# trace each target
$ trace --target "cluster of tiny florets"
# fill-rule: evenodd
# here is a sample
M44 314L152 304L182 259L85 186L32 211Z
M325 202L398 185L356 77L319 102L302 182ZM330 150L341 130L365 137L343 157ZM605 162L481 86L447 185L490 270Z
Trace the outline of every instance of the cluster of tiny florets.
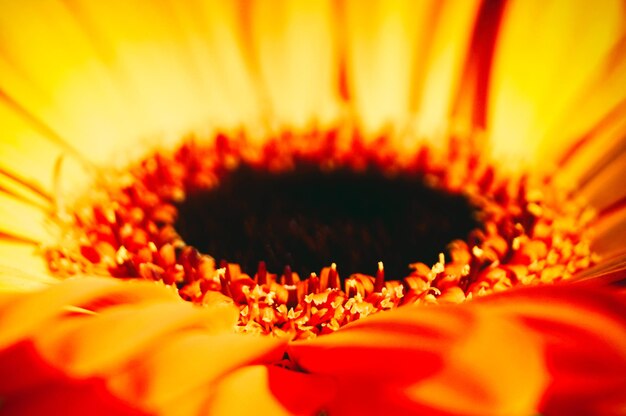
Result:
M205 144L188 139L176 152L157 152L129 170L123 185L115 183L106 189L106 197L77 208L74 213L72 243L50 248L46 253L49 268L59 276L86 272L122 278L144 278L175 286L182 298L201 305L224 295L240 308L239 330L302 339L332 332L346 324L374 313L407 304L461 303L471 298L509 289L517 285L532 285L562 280L591 265L594 261L584 229L591 217L562 195L541 182L534 183L527 177L500 177L494 165L481 160L476 153L458 146L444 154L436 154L424 146L411 152L398 152L390 139L366 140L357 134L333 130L297 136L286 134L255 145L240 137L230 138L222 134ZM320 265L320 273L302 277L289 266L280 271L269 271L261 260L257 270L242 271L237 264L221 262L185 243L175 228L179 204L190 192L211 190L219 185L221 179L241 163L270 171L288 172L299 161L314 162L327 169L346 167L356 171L372 166L385 172L400 172L421 176L427 184L442 192L464 194L479 211L481 226L470 232L466 239L451 242L436 264L428 265L417 261L409 266L409 274L400 280L385 280L384 264L373 265L371 275L366 271L341 278L341 264Z

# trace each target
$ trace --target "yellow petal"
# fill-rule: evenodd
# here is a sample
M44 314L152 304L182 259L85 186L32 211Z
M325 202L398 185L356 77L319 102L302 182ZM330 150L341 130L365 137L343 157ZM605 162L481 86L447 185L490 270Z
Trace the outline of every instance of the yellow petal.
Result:
M0 61L1 88L23 108L72 144L80 154L99 164L118 165L128 163L130 155L138 156L158 144L168 144L193 131L206 132L211 123L222 128L237 127L258 117L260 105L254 98L256 87L249 73L242 48L241 33L234 29L240 25L237 5L233 3L187 4L186 8L145 1L132 3L117 1L106 5L80 0L63 3L49 0L5 5L1 19L0 45L5 59ZM31 13L36 6L40 13Z
M295 128L310 128L312 122L321 123L330 121L336 117L338 109L338 55L333 6L330 1L259 1L251 4L250 13L251 44L259 67L260 80L265 87L272 113L272 122Z
M80 153L96 160L107 160L102 158L110 157L111 145L123 143L118 141L126 135L116 128L125 124L132 126L133 106L127 102L123 109L119 107L125 100L118 98L120 89L109 74L106 63L101 62L94 47L68 8L60 2L47 0L40 2L28 2L4 5L1 20L0 46L4 57L0 66L0 72L7 82L1 85L7 94L29 113L74 145ZM119 120L115 115L126 115L131 117ZM37 8L38 13L32 13L32 8Z
M626 112L626 33L622 30L621 38L604 60L601 67L594 74L593 78L562 115L546 136L550 139L540 142L539 157L556 163L572 152L572 147L577 147L576 156L583 157L588 153L596 153L600 151L611 152L609 146L598 144L604 140L596 140L597 130L606 129L607 124L622 120ZM562 172L560 168L557 174L564 177L571 176L570 170ZM613 141L623 140L624 136L617 131ZM581 142L586 144L585 149L581 149L579 145ZM590 161L587 166L594 166L594 162Z
M495 53L489 99L488 120L494 155L518 164L520 160L538 167L543 163L538 156L539 142L549 138L545 136L594 75L603 60L611 51L623 30L624 18L621 1L606 1L596 5L582 0L574 2L567 0L549 2L520 0L507 3Z
M51 284L58 283L58 280L50 275L40 250L34 245L0 237L0 292L9 291L25 291L37 289L41 289Z
M424 70L422 77L416 77L416 81L419 85L415 92L416 105L414 110L418 120L415 132L421 137L428 139L436 146L440 145L441 137L450 122L451 108L461 80L461 74L466 57L477 13L481 3L477 1L448 1L441 4L436 16L437 22L428 41L428 52L418 64Z
M46 224L48 221L48 213L44 211L39 207L33 205L22 201L12 196L0 192L0 233L16 237L23 240L35 243L45 243L51 240L52 234L46 231Z
M594 175L590 175L587 181L580 186L580 194L585 197L594 208L601 211L615 203L626 198L626 187L623 186L626 175L626 152L613 154L609 162L595 170ZM623 211L621 215L626 215Z
M624 152L626 145L626 119L624 115L626 111L626 105L624 105L608 115L593 129L583 136L569 148L563 147L568 151L559 159L559 169L555 174L554 180L557 185L570 189L575 189L583 191L581 196L585 197L584 189L580 189L580 185L584 184L594 177L604 169L611 166ZM613 189L607 185L606 190Z
M35 116L19 106L10 99L4 100L0 92L0 118L6 138L0 141L0 163L3 179L1 183L11 182L15 185L26 182L34 190L46 196L48 202L53 202L60 193L64 193L71 189L75 190L85 185L86 181L94 180L93 170L74 148L66 144L63 138L43 124ZM58 164L63 160L64 166Z
M421 68L420 61L428 44L426 40L432 29L436 2L424 1L382 1L371 1L365 8L360 1L347 1L344 5L346 41L345 49L346 69L350 99L357 117L366 133L375 133L387 124L405 122L410 113L411 103L415 86L414 81Z

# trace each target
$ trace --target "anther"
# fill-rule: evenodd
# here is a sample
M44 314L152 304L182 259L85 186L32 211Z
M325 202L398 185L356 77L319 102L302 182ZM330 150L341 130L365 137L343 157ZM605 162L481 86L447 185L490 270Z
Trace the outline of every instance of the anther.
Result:
M294 283L293 274L290 266L286 265L284 269L283 278L283 284L292 286Z
M374 292L381 292L382 288L384 287L385 281L384 266L382 261L378 261L378 266L374 287Z
M267 272L266 265L264 261L260 261L258 265L257 274L256 273L255 279L258 285L263 285L267 283Z
M298 299L297 286L292 284L289 284L284 286L287 291L288 295L286 303L287 308L295 308L298 304Z
M310 294L314 294L319 293L320 289L320 280L316 273L311 273L309 279L307 279L308 285L308 293Z
M229 266L227 261L223 259L222 259L219 264L220 269L224 269L224 279L228 282L232 281L231 280L231 275Z
M227 296L232 298L232 293L231 293L229 285L230 285L230 281L227 277L228 272L228 268L227 267L225 268L223 267L217 270L217 271L221 285L221 293Z
M337 267L336 263L332 263L331 266L330 270L328 274L328 288L335 289L339 289L340 287L340 281L339 276L337 271Z

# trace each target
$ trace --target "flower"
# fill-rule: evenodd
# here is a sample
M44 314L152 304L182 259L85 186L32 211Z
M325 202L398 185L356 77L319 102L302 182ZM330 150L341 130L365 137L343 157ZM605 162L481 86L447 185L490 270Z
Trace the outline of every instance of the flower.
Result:
M623 5L615 0L592 6L567 2L375 2L366 8L357 2L202 2L181 4L72 1L4 4L0 27L0 118L5 136L0 145L0 366L5 376L0 384L1 409L8 413L196 414L200 413L331 414L419 413L436 414L620 414L626 407L622 393L626 384L624 292L607 284L624 278L624 192L620 186L624 171L625 33ZM141 241L139 228L115 238L130 238L138 247L115 247L113 263L101 268L103 248L95 246L111 228L93 228L82 208L105 207L86 187L94 187L113 194L142 175L110 175L158 148L156 157L173 154L172 147L189 131L200 137L223 133L210 147L237 142L242 130L246 135L239 159L225 157L224 164L253 160L272 136L279 155L290 156L292 137L309 139L312 149L336 126L347 124L347 131L357 131L364 149L387 162L414 154L425 148L434 154L456 155L441 173L446 191L475 185L453 160L469 161L476 152L511 177L527 169L537 178L550 177L546 190L565 188L597 210L595 219L587 218L570 195L542 206L524 192L523 209L541 218L544 209L554 209L560 216L549 218L547 232L559 253L525 261L540 275L557 264L563 267L543 280L558 280L571 273L569 282L518 287L460 304L407 305L347 324L332 334L297 341L232 331L246 310L232 289L232 268L207 265L222 293L174 276L170 282L191 283L184 293L202 307L183 301L173 285L95 277L131 263L151 241ZM469 290L456 281L452 294L424 293L424 299L465 298ZM447 263L442 260L425 273L435 286ZM147 265L158 262L140 261L134 276L153 276ZM372 283L374 293L383 293L378 276L353 282ZM512 241L504 250L519 253L527 240ZM284 285L296 287L291 270L284 270ZM481 257L487 247L476 245L467 256ZM322 276L328 282L339 278L333 266ZM561 242L560 230L576 230ZM505 253L489 262L505 264ZM587 225L592 224L595 235L588 240ZM589 240L600 261L589 254ZM180 194L166 191L174 201Z

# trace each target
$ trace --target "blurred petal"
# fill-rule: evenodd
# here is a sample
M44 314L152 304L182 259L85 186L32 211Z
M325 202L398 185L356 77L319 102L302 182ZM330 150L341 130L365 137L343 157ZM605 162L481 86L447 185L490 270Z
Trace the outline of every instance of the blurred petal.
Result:
M159 284L144 282L130 282L125 284L112 279L78 278L66 281L62 284L53 286L46 290L26 295L8 295L2 298L0 321L0 348L16 342L25 338L33 337L42 330L59 318L63 318L67 313L65 307L70 306L85 308L91 310L97 307L128 303L135 303L144 302L148 299L153 300L169 300L173 302L182 302L175 293Z
M391 412L418 413L427 411L444 414L530 414L546 410L551 414L566 414L574 409L589 414L605 409L615 410L626 405L620 393L626 386L626 303L623 295L589 288L560 286L529 288L489 297L461 307L442 307L430 308L408 307L360 321L333 334L308 342L298 342L290 346L289 354L306 372L336 377L339 390L346 389L353 393L338 396L329 408L338 412L383 411L392 403Z
M68 280L65 284L55 285L46 290L25 294L4 294L0 299L0 366L2 373L13 375L0 379L0 395L7 410L19 414L38 414L43 408L57 413L62 408L67 410L68 414L77 414L86 403L86 398L94 398L89 407L97 410L100 405L103 413L114 408L117 413L120 401L104 390L102 381L90 375L80 378L73 377L64 366L68 363L48 361L35 338L47 335L49 330L65 326L68 322L83 323L93 312L82 307L98 311L120 303L134 304L138 307L149 298L167 300L187 306L175 297L174 293L162 286L149 283L125 283L108 279L84 279ZM71 354L74 347L66 343L67 353Z
M57 208L64 196L70 195L75 196L77 189L84 189L85 185L95 180L97 171L68 141L42 121L37 113L23 107L11 97L4 95L0 87L0 119L6 136L5 140L0 141L0 190L37 208L45 214L52 214L53 208ZM31 239L41 238L42 230L33 235ZM42 222L36 222L34 226L43 227Z
M601 218L595 228L596 236L593 243L593 249L602 254L604 259L603 263L615 256L626 255L626 247L624 244L624 235L626 235L626 212L623 207L616 212L606 215Z
M231 330L236 322L237 312L233 310L209 308L190 307L183 302L172 300L164 302L148 300L138 308L134 305L122 305L108 308L106 314L101 314L57 322L53 328L35 336L35 342L37 347L48 361L62 365L69 374L79 376L107 373L117 368L130 359L137 356L145 350L159 345L162 338L175 331L182 331L193 328L200 328L209 333Z
M490 92L488 114L488 125L495 157L505 157L516 163L528 163L539 167L543 163L538 153L539 145L548 132L594 76L603 61L610 53L623 33L624 25L623 3L616 0L593 4L582 0L574 3L568 0L545 2L520 0L507 3L495 53Z
M0 292L11 291L26 291L45 287L51 284L57 283L59 280L51 276L44 259L40 253L38 247L28 242L17 241L13 238L0 236Z
M467 56L472 33L476 17L481 5L481 1L448 1L440 3L437 13L437 22L428 42L428 52L420 61L417 66L422 67L423 75L415 77L415 82L419 83L414 92L415 97L414 108L418 120L416 128L419 136L431 141L434 146L440 145L438 142L450 122L451 105L461 83L461 74L463 70L463 62Z
M429 43L424 40L434 26L435 2L427 1L416 2L403 0L395 1L373 1L365 7L358 1L347 1L344 5L346 41L346 68L349 92L352 104L365 132L374 133L389 123L402 123L408 118L419 59Z
M115 415L126 416L147 414L119 400L108 392L102 380L91 379L82 381L69 380L65 381L59 380L51 384L44 385L15 396L2 403L0 414L13 416L22 415L26 416L31 415L62 414L68 416L77 416L84 415L87 410L90 415L100 416Z
M0 394L7 409L17 412L67 409L68 412L93 409L104 403L101 412L112 411L118 403L134 409L162 412L163 408L180 415L179 402L185 400L189 414L195 414L210 401L224 402L218 391L229 392L228 383L218 388L229 373L247 365L277 362L282 359L286 341L270 338L260 338L233 333L237 309L217 299L207 306L199 307L183 301L164 286L146 282L124 282L112 279L94 279L84 278L67 281L43 291L26 294L6 294L0 297L0 318L2 322L0 333L0 364L3 374L16 374L0 381ZM290 379L298 382L306 376L294 373ZM71 401L71 407L64 406L63 400ZM263 391L259 390L259 401L264 399ZM94 400L89 402L80 395Z
M62 1L46 0L41 2L5 3L0 21L0 89L14 103L67 143L71 143L78 153L94 163L119 166L158 144L168 144L193 131L205 132L210 123L221 128L240 127L242 123L251 124L259 117L260 104L254 77L250 73L242 39L239 5L235 2L187 2L185 8L163 2L140 1L131 3L120 1L103 4L79 0Z
M57 1L46 0L41 2L15 3L4 3L0 36L0 46L3 58L0 65L0 72L3 76L2 88L14 102L60 137L72 142L80 153L95 159L105 160L111 156L109 147L125 134L116 128L124 125L133 126L140 118L119 121L115 114L116 98L119 104L125 101L120 95L121 88L114 81L108 71L107 65L101 62L95 50L78 23L65 5ZM116 112L132 117L138 115L131 105L125 105L123 111L118 107ZM33 13L32 8L37 8L38 13Z
M24 202L18 199L0 192L0 233L33 242L41 242L50 240L50 236L46 231L45 225L48 219L48 213L44 211L40 208Z
M546 383L539 354L536 350L533 337L503 319L496 318L484 319L459 311L426 311L416 308L407 308L389 314L380 320L374 318L332 336L322 338L309 344L294 344L290 352L297 363L309 372L337 376L340 391L346 384L351 394L342 395L329 407L341 414L357 414L375 409L373 413L389 411L402 414L438 411L451 414L524 414L533 409ZM517 341L512 348L499 348L494 341L494 334ZM526 384L514 383L522 374ZM450 319L457 320L450 326Z
M581 285L522 289L461 306L407 307L354 323L335 334L286 346L286 341L232 333L239 311L217 293L214 301L199 308L182 301L174 289L150 282L129 282L83 277L62 282L50 276L40 253L48 242L60 243L69 234L58 218L87 184L96 184L101 167L118 167L160 145L170 145L190 131L200 135L217 128L254 130L260 122L273 128L306 128L334 120L345 105L365 135L414 121L414 134L439 147L459 88L463 91L460 114L485 114L472 128L485 128L495 156L509 167L526 163L544 170L559 166L553 182L576 190L600 211L594 247L605 259L579 279L623 280L626 266L623 238L626 233L626 189L621 185L626 172L626 47L624 3L616 0L602 2L514 0L509 2L377 0L366 4L353 0L223 2L198 0L183 2L56 0L3 2L0 25L0 288L0 414L135 414L145 412L173 414L409 414L620 414L626 412L626 311L623 295ZM293 370L276 367L287 349L300 368ZM477 15L485 17L486 26L474 27Z
M164 339L158 343L158 348L150 348L139 362L132 362L109 382L110 388L130 401L141 404L145 408L156 410L177 407L179 402L187 401L189 396L197 396L193 399L200 408L214 393L213 383L217 382L233 369L253 363L280 361L283 353L285 341L267 337L257 337L238 334L209 334L205 331L189 331L171 338ZM249 386L244 389L248 391Z
M620 151L611 147L625 140L623 130L618 127L623 121L626 110L626 29L625 27L618 43L604 60L600 69L594 73L594 77L580 95L562 115L548 135L551 140L544 140L541 144L541 157L556 162L560 168L557 174L564 181L570 180L575 182L581 173L585 173L584 164L576 163L577 168L571 169L572 159L584 159L587 167L596 167L599 155Z
M295 128L310 128L312 122L321 123L336 118L339 98L336 86L338 76L336 27L334 27L334 13L331 1L312 1L262 1L252 2L250 10L252 47L258 62L260 75L267 92L273 114L272 122Z
M326 377L300 373L276 367L253 366L236 371L221 381L215 392L215 397L210 403L207 410L209 414L222 415L258 414L267 415L306 415L317 414L330 399L331 395L335 393L333 384Z

